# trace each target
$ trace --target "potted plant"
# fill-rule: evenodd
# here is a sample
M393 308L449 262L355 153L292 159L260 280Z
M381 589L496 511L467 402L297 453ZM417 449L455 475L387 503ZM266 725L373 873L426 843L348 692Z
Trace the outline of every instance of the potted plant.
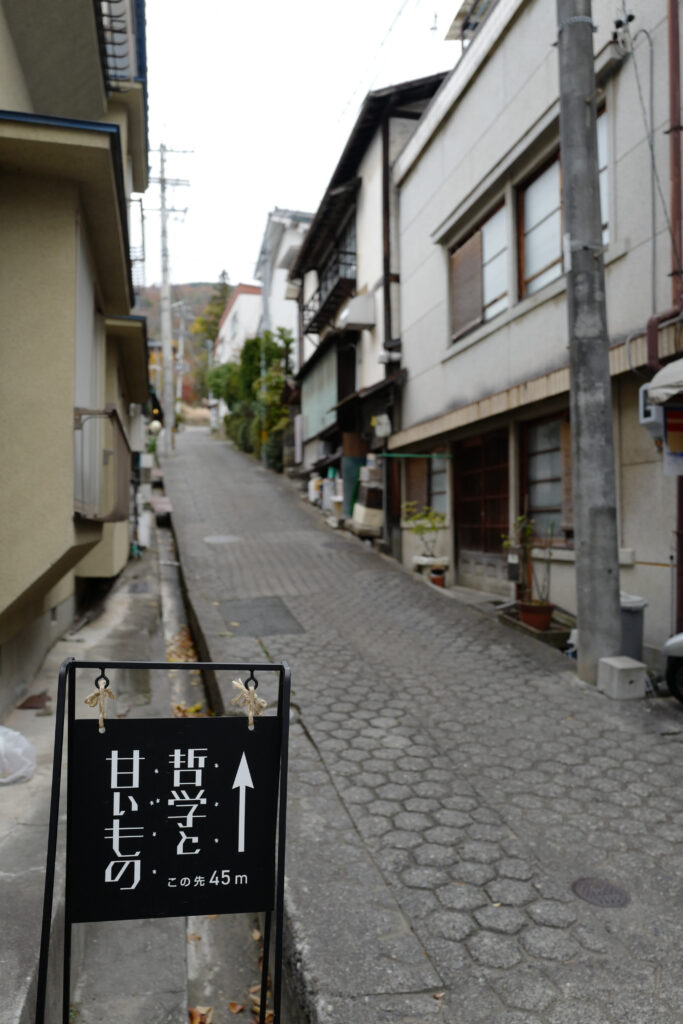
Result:
M545 630L550 627L554 606L549 600L550 586L550 565L552 556L553 524L546 540L539 542L536 537L534 520L525 513L516 518L512 535L503 535L503 547L511 552L515 550L519 559L519 572L517 610L520 621L536 629ZM546 553L540 569L535 568L532 557L532 548L542 546Z
M439 565L433 565L429 571L429 580L433 585L445 588L446 570L445 568Z
M421 569L426 566L429 570L429 580L436 586L445 587L445 579L448 562L448 558L444 556L436 556L436 545L439 531L445 526L446 516L442 513L435 510L430 506L419 507L415 501L407 501L402 506L402 514L403 524L420 540L421 554L413 557L413 561L417 568Z
M403 522L420 541L423 557L434 558L438 531L444 527L446 519L444 514L436 511L430 506L426 505L420 509L415 501L403 502L402 511Z

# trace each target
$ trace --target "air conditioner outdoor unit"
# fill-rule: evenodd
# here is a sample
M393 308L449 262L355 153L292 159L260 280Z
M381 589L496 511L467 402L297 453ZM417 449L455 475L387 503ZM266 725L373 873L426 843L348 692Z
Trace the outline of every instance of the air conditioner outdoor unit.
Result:
M645 383L639 389L639 398L638 402L639 416L639 423L650 433L653 438L658 439L662 438L664 434L664 411L662 406L650 402L648 394L649 383Z

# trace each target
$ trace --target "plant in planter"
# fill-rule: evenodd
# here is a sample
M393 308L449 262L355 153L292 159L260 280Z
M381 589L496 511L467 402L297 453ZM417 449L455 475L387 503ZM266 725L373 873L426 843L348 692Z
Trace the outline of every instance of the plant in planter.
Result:
M503 548L518 553L520 572L518 591L517 609L520 620L537 629L549 629L554 606L549 600L550 586L550 573L554 527L551 525L548 538L540 543L536 537L534 520L525 513L516 518L512 535L503 535ZM539 569L533 565L532 547L543 547L546 553Z
M419 509L416 501L409 501L402 504L402 514L403 522L420 541L422 549L422 555L428 558L434 558L435 554L438 531L444 527L446 519L444 514L436 511L430 506L424 506Z

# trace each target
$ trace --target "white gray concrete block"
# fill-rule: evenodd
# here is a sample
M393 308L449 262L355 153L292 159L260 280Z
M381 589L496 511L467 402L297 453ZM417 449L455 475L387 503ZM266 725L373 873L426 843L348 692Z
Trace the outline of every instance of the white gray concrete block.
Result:
M618 700L644 698L646 691L646 676L647 668L645 664L628 656L614 656L600 659L598 669L598 677L597 684L598 690L604 693L611 698Z

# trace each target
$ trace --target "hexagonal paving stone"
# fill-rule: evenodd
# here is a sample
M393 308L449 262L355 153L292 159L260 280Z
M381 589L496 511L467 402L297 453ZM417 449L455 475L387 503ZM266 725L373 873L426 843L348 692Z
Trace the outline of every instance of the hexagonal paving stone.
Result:
M438 911L429 917L430 926L436 934L443 938L459 941L463 940L475 930L475 924L467 914L453 911Z
M451 865L455 859L455 855L453 849L446 846L426 843L414 849L413 854L416 861L421 865L446 866Z
M402 872L400 878L401 882L408 887L429 889L436 888L445 884L449 880L446 872L437 868L427 866L408 868Z
M451 872L454 880L457 881L467 882L476 885L484 885L495 877L495 869L492 865L480 863L464 861L460 861L455 864Z
M550 900L536 901L526 908L528 913L537 924L561 928L566 927L574 923L577 915L572 905Z
M381 799L398 801L407 799L412 796L412 791L408 786L397 784L392 782L388 782L377 790L377 794Z
M431 818L427 815L416 812L401 812L395 815L394 821L397 828L403 830L421 830L429 828L432 824Z
M541 1011L550 1005L557 996L557 991L550 981L539 971L533 966L521 966L517 970L506 976L494 979L492 983L495 990L502 1001L509 1007L520 1010Z
M487 902L487 898L478 887L472 885L456 883L449 884L437 890L437 897L443 905L452 909L465 910L472 910L482 906Z
M523 881L527 881L531 879L534 873L534 868L530 863L521 859L511 858L507 858L500 861L496 864L498 875L502 877Z
M480 926L491 931L507 934L517 934L528 922L526 915L521 911L513 907L503 907L487 906L475 911L474 917Z
M536 894L532 886L525 882L506 879L500 879L487 885L486 890L492 902L515 906L523 905L535 899Z
M520 941L530 955L554 961L567 961L577 954L580 948L570 937L563 932L555 928L536 926L530 926L522 935Z
M466 943L469 952L474 960L486 966L496 968L510 968L519 962L522 957L515 939L490 932L482 932L468 939Z
M496 844L487 842L469 841L462 844L459 848L459 854L463 859L483 863L491 863L500 858L501 851Z
M469 814L461 811L446 809L442 809L434 811L434 819L441 825L456 828L465 828L470 824L471 818Z
M409 849L421 845L422 841L422 837L417 833L396 830L392 830L389 835L386 835L383 841L384 845L400 848ZM388 823L390 828L392 824Z
M424 835L428 842L452 846L462 837L462 833L456 829L444 826L438 826L428 830Z

